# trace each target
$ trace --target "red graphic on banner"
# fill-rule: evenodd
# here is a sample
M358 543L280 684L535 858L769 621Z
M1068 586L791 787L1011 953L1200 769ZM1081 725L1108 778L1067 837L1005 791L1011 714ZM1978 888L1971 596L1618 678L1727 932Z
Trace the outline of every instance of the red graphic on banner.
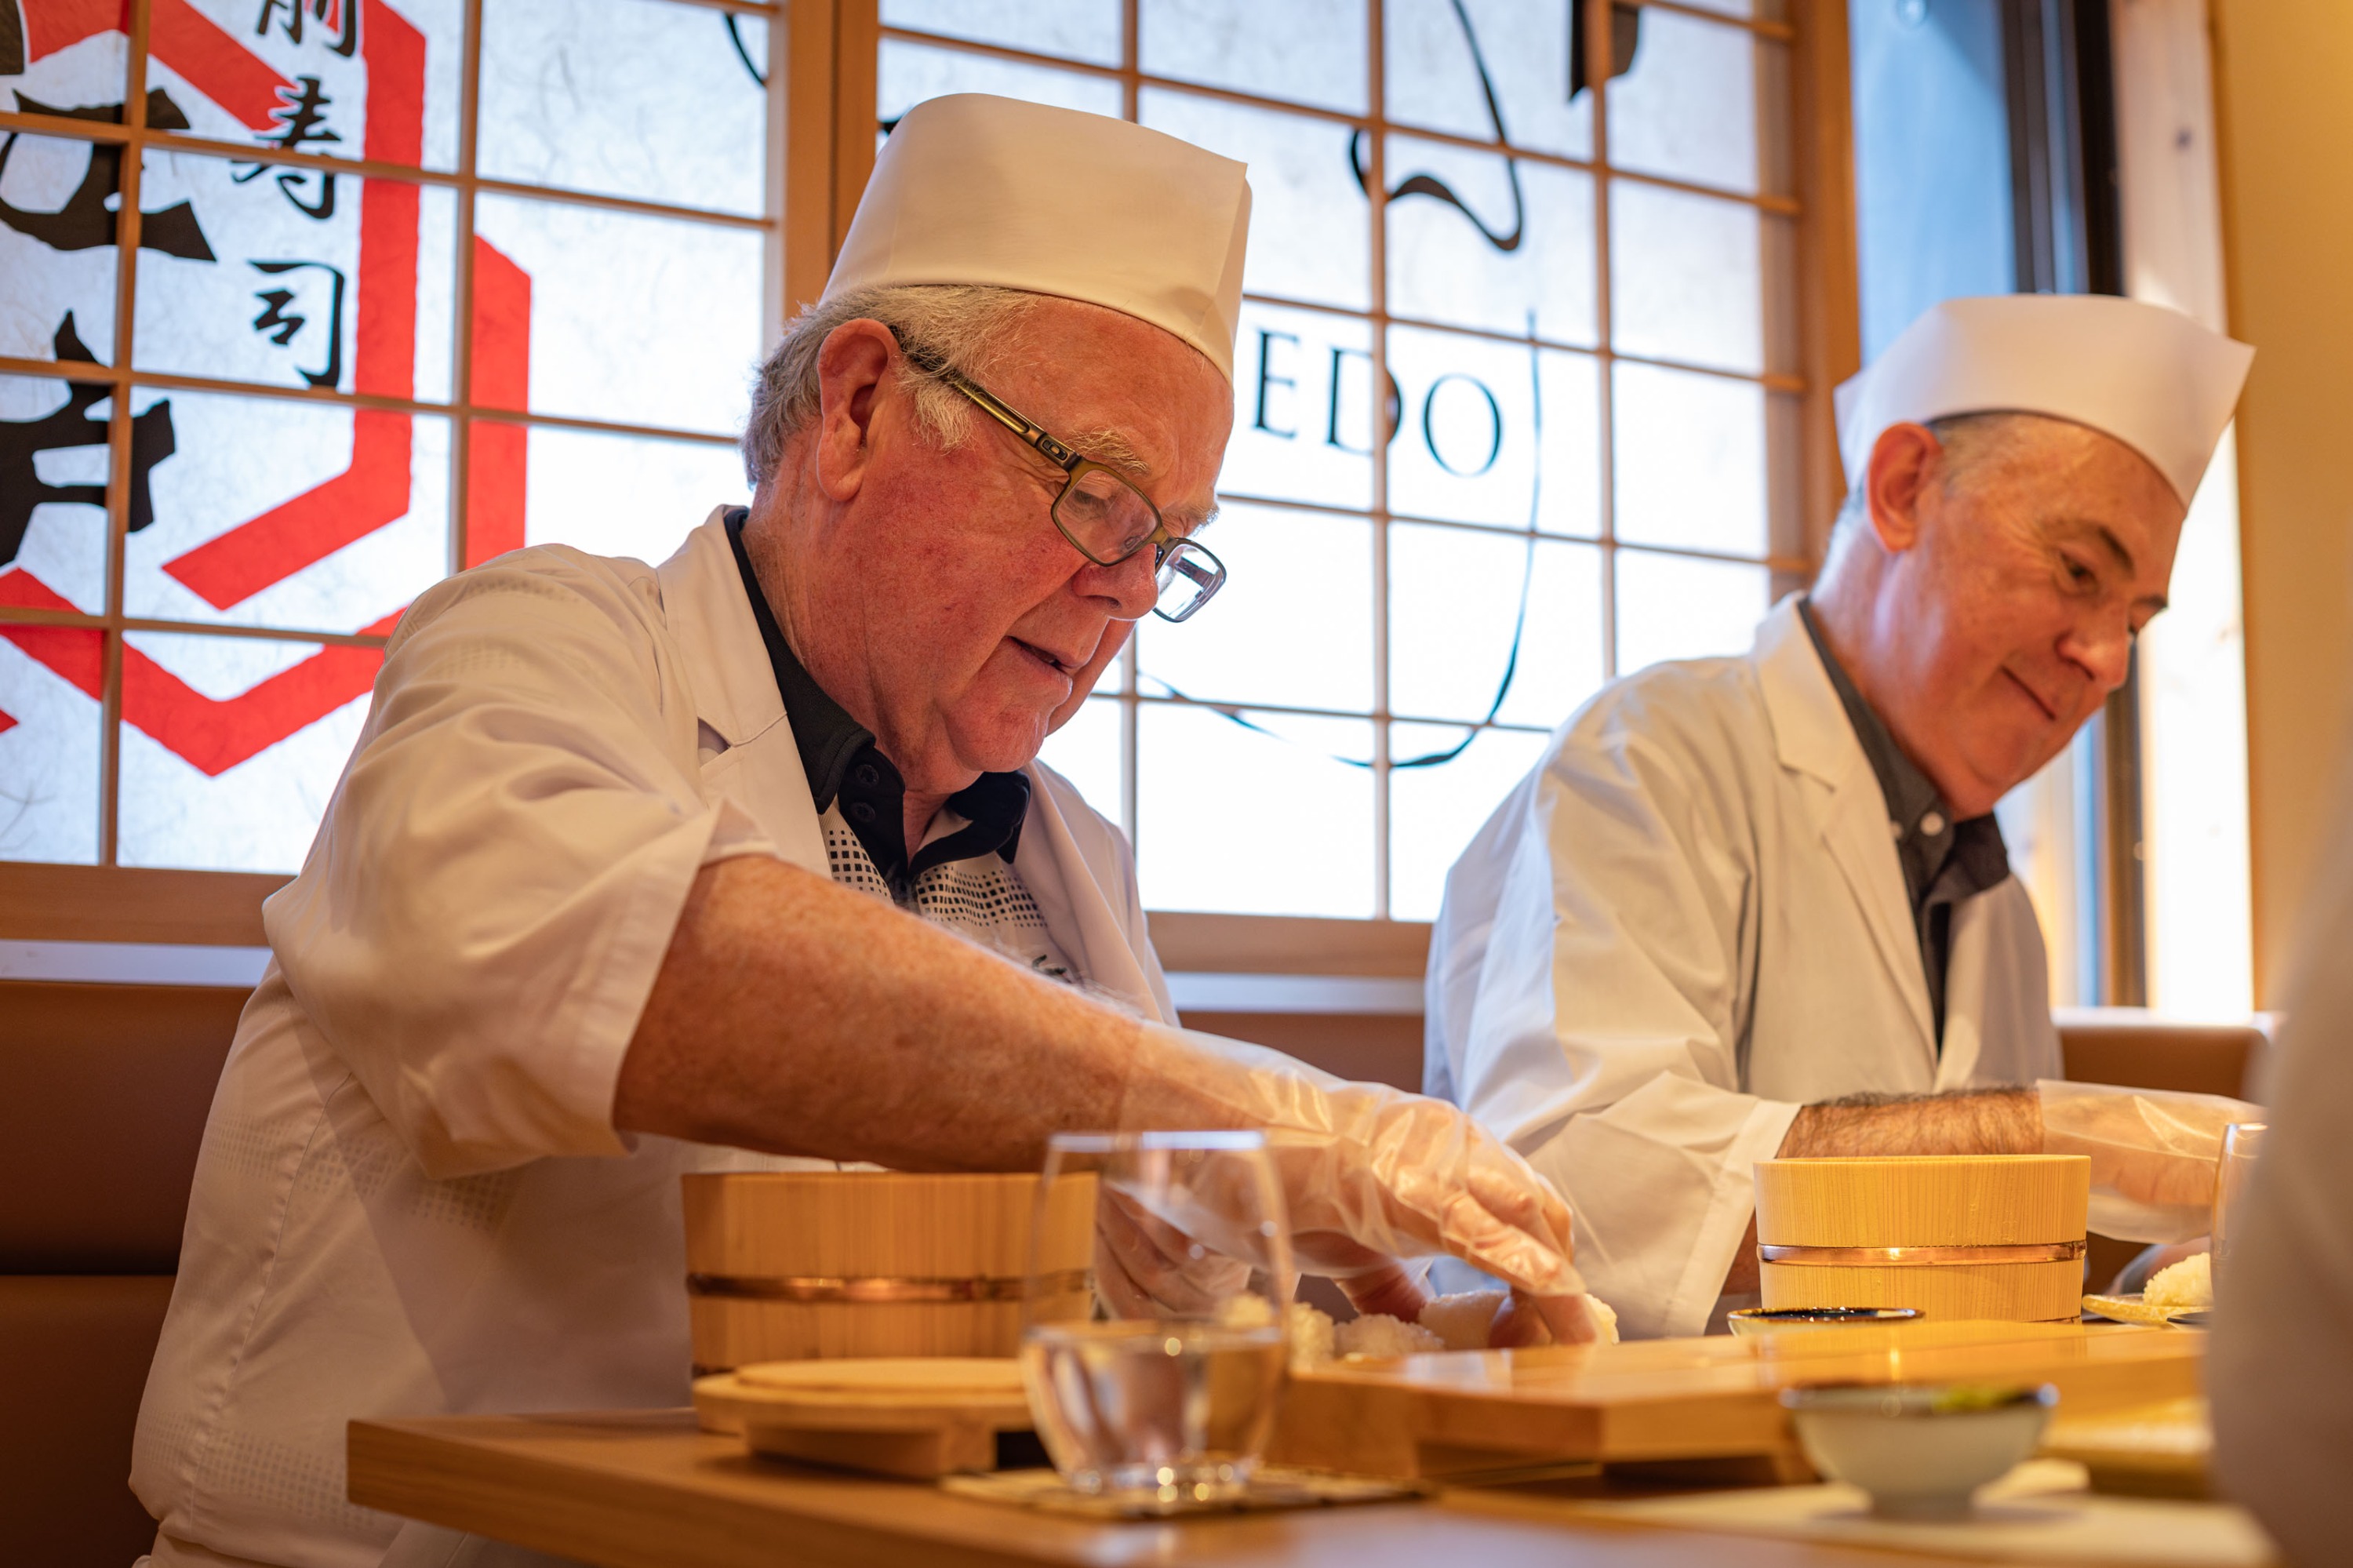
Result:
M150 54L197 86L216 103L256 132L269 131L280 102L277 90L292 85L184 0L153 0L150 16ZM90 37L111 31L129 31L129 6L121 0L49 0L23 9L27 61L37 61Z
M354 410L352 457L345 471L167 562L163 569L217 609L227 609L407 514L411 500L411 418L404 413ZM123 718L209 776L223 772L368 691L382 657L376 651L332 646L227 703L205 697L136 650L124 648ZM406 398L414 396L419 195L413 185L370 179L362 191L353 385L357 393ZM152 51L200 90L256 130L268 130L288 81L182 0L153 0ZM426 38L381 0L361 0L369 102L364 155L374 161L415 165L422 161ZM525 407L529 376L530 277L478 236L472 373L477 394L498 406ZM517 426L478 426L467 476L471 564L523 544L524 432ZM26 39L33 59L125 23L120 0L66 0L29 10L40 20ZM96 635L39 627L9 629L0 634L94 698L101 693L100 658L68 638ZM0 575L0 602L72 608L22 568ZM364 630L388 632L398 611ZM16 722L0 712L0 732Z
M133 646L123 650L123 718L208 776L216 777L333 711L370 687L384 657L380 649L331 645L231 699L215 699L196 691ZM95 700L102 695L102 648L99 633L80 628L0 625L0 634ZM69 610L73 607L23 571L0 577L0 604ZM388 632L399 618L398 611L363 630L372 633Z
M521 268L477 236L475 241L471 337L471 400L475 405L522 410L528 404L531 279ZM517 424L478 420L471 424L468 459L466 566L470 567L524 546L527 430Z
M407 415L363 410L354 415L351 464L343 473L168 562L163 569L216 609L227 609L406 514L409 506L411 422ZM371 179L363 188L357 291L359 305L353 385L359 393L407 398L413 392L419 193L414 185ZM413 164L421 156L425 47L422 35L377 0L369 0L363 20L370 87L364 154L372 160Z

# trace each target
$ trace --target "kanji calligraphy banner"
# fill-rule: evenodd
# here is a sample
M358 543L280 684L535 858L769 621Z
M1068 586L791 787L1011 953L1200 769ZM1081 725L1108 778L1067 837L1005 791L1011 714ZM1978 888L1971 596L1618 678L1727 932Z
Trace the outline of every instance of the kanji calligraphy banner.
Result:
M142 117L148 129L252 147L247 159L150 145L142 158L131 370L177 383L132 387L120 583L109 580L110 380L0 376L0 606L181 625L122 637L116 857L121 863L288 870L298 863L358 726L381 654L371 647L204 633L205 627L338 634L387 632L409 599L452 567L553 538L658 559L712 503L740 499L742 482L726 448L472 418L460 476L446 404L726 434L740 418L745 376L758 348L763 250L760 232L509 196L481 198L467 255L459 253L464 189L336 170L319 159L364 159L378 168L455 168L462 100L463 0L152 0ZM765 31L757 20L646 0L574 7L491 0L484 37L483 163L501 177L757 215L765 199ZM116 362L121 144L15 132L0 138L0 356L105 366ZM102 629L0 622L0 858L90 862L99 853L107 657ZM125 123L129 56L123 0L0 0L0 106L111 126ZM311 395L240 397L227 384Z

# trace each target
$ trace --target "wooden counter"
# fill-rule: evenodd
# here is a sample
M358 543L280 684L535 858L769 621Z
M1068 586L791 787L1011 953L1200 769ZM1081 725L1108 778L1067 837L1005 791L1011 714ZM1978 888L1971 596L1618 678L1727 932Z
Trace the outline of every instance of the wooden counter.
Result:
M1161 1563L1343 1568L1429 1568L1437 1563L1471 1563L1488 1568L1711 1568L1734 1559L1747 1568L1895 1568L1920 1556L1577 1519L1567 1501L1525 1492L1452 1491L1428 1501L1157 1522L1097 1523L955 1497L931 1488L751 1458L734 1439L697 1431L691 1412L680 1411L353 1422L349 1434L349 1489L353 1502L612 1568L867 1568Z

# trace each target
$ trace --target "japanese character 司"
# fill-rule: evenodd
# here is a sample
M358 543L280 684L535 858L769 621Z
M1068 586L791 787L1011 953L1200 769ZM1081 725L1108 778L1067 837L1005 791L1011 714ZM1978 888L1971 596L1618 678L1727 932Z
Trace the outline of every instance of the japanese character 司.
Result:
M20 550L35 507L45 503L106 504L105 484L51 485L40 480L35 459L42 451L108 445L109 419L90 417L89 410L112 396L115 389L106 383L68 382L69 401L52 413L31 420L0 421L0 567L12 564ZM132 419L129 531L140 532L154 520L149 479L154 466L174 454L176 442L169 400L163 399ZM69 311L53 338L58 361L99 363L79 336Z
M329 322L326 326L327 355L325 366L318 371L297 368L310 387L335 387L341 380L343 330L346 280L342 270L323 262L301 260L253 261L249 264L266 275L280 275L306 269L325 272L332 281ZM257 334L276 330L270 341L286 347L306 324L309 317L285 310L297 300L294 290L280 288L255 291L266 309L251 323Z

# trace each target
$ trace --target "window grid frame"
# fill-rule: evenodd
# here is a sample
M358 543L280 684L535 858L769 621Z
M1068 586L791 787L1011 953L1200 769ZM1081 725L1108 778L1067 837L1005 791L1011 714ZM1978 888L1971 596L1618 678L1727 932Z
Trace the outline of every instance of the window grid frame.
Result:
M739 436L475 405L471 401L472 258L476 196L507 196L765 233L770 242L764 274L780 274L779 241L785 226L774 177L767 182L769 212L754 217L568 188L481 177L476 173L484 0L466 0L461 26L457 167L442 170L272 148L270 164L455 191L451 396L447 403L135 369L135 309L142 219L140 189L148 151L250 161L253 146L153 128L146 122L146 94L153 0L130 0L123 78L123 118L120 124L0 110L0 134L21 133L122 149L116 229L115 323L109 364L0 357L0 376L110 386L104 612L97 614L0 604L0 625L33 625L97 631L102 641L97 857L65 869L108 873L125 870L119 859L123 651L127 633L158 632L381 650L388 635L134 617L124 612L132 418L129 392L147 388L311 402L443 418L449 429L448 572L463 569L467 546L470 434L475 420L735 448ZM664 0L664 4L768 19L771 43L766 92L773 106L785 75L776 69L787 17L786 0ZM237 877L247 874L192 871L169 875ZM784 150L768 148L772 164Z
M1596 340L1589 346L1394 314L1388 306L1386 202L1368 202L1368 308L1362 310L1246 291L1245 301L1364 321L1371 329L1371 386L1384 385L1390 327L1424 329L1588 356L1598 368L1596 533L1588 536L1391 512L1387 461L1371 462L1371 503L1365 510L1220 491L1225 500L1365 518L1371 528L1373 692L1369 712L1144 693L1134 641L1121 652L1118 692L1096 696L1120 704L1121 826L1140 845L1138 720L1146 705L1346 719L1372 726L1374 921L1392 921L1391 725L1411 723L1476 732L1549 733L1537 726L1396 715L1389 701L1388 536L1392 523L1432 524L1587 546L1599 551L1602 680L1618 677L1618 559L1620 552L1762 567L1768 573L1768 594L1786 577L1810 577L1819 562L1774 549L1786 532L1776 514L1780 467L1802 467L1802 429L1779 438L1794 450L1776 454L1775 399L1805 400L1815 391L1807 376L1770 369L1776 302L1795 317L1804 309L1799 279L1779 277L1769 255L1760 255L1760 315L1765 319L1766 366L1752 374L1620 351L1614 347L1609 184L1619 180L1752 207L1760 218L1798 226L1810 215L1797 196L1761 190L1748 193L1618 168L1609 161L1609 72L1589 84L1592 157L1582 160L1388 121L1385 111L1386 0L1366 0L1366 108L1359 114L1145 72L1140 65L1140 0L1123 0L1121 64L1114 66L886 24L877 28L877 49L888 39L1120 82L1124 118L1137 121L1142 90L1148 87L1348 126L1366 133L1368 188L1386 190L1386 143L1390 132L1584 173L1592 180ZM1767 550L1755 556L1622 540L1616 529L1614 366L1620 361L1756 385L1765 397ZM1732 16L1671 0L1633 0L1641 7L1746 32L1788 51L1782 69L1794 72L1801 39L1795 22ZM1583 7L1587 59L1613 60L1612 3ZM1760 186L1767 162L1768 97L1760 94L1754 130ZM1375 450L1384 454L1392 437L1383 399L1375 398ZM1790 521L1807 537L1802 515Z

